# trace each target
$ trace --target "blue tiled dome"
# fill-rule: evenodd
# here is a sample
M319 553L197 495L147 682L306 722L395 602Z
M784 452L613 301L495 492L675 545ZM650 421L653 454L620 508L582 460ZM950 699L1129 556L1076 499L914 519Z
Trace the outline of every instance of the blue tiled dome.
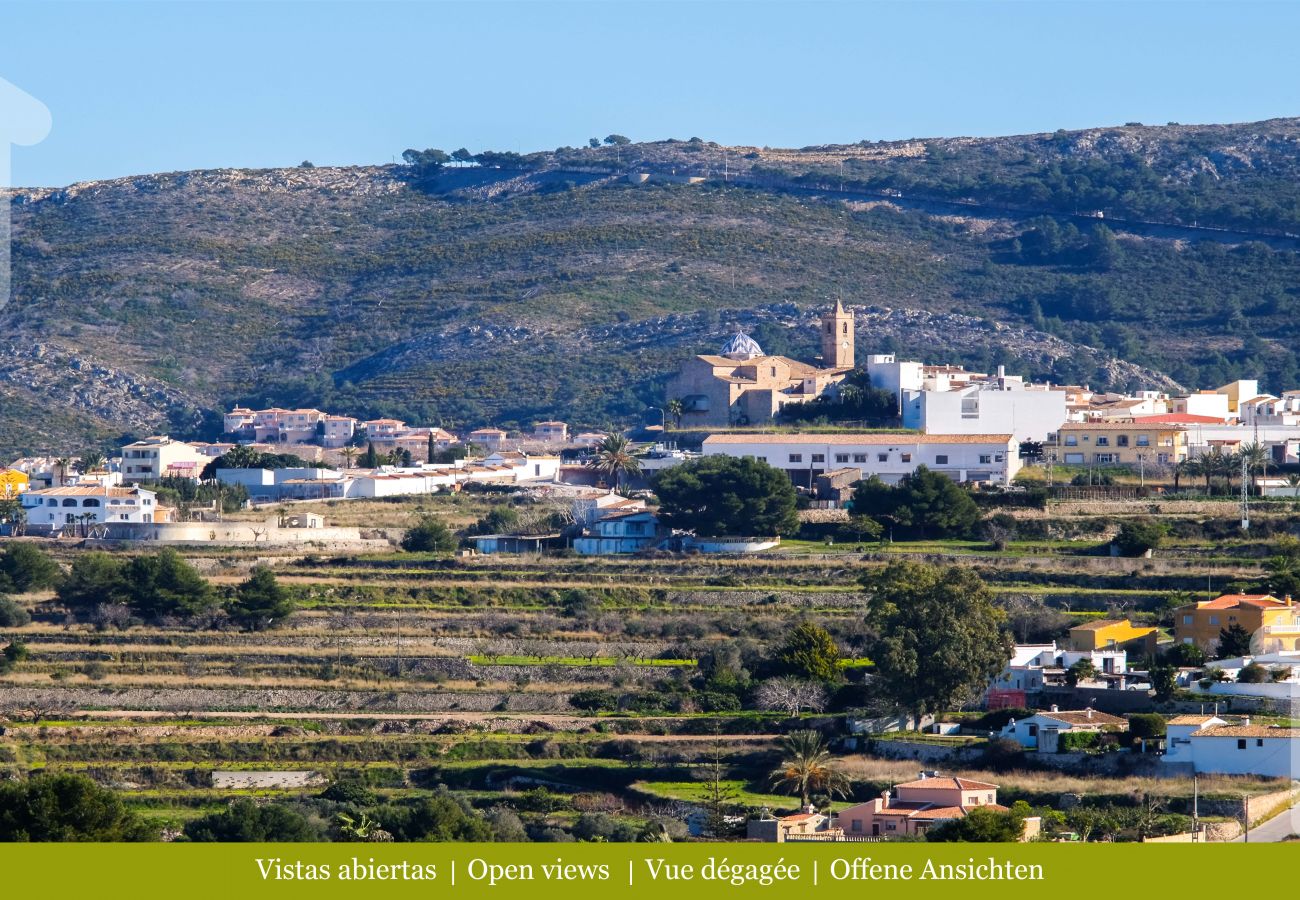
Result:
M764 352L758 343L751 337L742 332L738 332L720 349L720 355L735 360L747 360L764 356Z

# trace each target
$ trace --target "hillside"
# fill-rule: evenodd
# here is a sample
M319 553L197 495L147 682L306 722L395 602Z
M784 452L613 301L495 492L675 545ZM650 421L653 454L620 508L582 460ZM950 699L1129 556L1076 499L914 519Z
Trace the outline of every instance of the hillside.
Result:
M132 432L214 433L215 411L234 401L314 405L365 415L393 414L451 425L512 424L556 414L582 426L628 421L662 398L661 384L683 354L713 349L738 325L751 329L768 351L811 356L810 316L836 295L859 311L859 353L893 350L987 368L999 363L1038 378L1121 386L1210 385L1256 373L1273 390L1300 386L1295 353L1300 267L1289 233L1300 232L1300 121L1276 120L1255 125L1134 127L991 139L952 139L779 150L675 141L538 153L419 176L402 166L171 173L13 193L15 298L0 312L6 355L0 362L0 451L70 450ZM629 183L628 172L703 175L703 184Z

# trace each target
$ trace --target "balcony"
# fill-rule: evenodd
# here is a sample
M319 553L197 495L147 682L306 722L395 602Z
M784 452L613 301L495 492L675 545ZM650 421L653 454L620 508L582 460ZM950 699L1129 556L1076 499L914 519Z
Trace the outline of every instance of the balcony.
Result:
M1296 634L1300 634L1300 622L1294 622L1296 623L1271 625L1265 626L1261 629L1264 634L1286 634L1291 635Z

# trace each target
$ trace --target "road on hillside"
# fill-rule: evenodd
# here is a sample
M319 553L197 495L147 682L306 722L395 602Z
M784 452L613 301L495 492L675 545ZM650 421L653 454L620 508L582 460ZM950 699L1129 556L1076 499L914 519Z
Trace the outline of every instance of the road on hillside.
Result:
M1300 806L1294 805L1283 812L1257 827L1252 827L1248 834L1248 843L1266 843L1282 841L1290 835L1300 834ZM1236 838L1233 842L1240 843L1247 840L1247 835Z

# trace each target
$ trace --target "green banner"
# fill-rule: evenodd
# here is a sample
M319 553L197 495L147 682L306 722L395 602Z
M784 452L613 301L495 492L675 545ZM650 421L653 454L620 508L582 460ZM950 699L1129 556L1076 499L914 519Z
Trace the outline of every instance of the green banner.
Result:
M858 896L874 888L903 889L909 897L948 896L955 890L1005 898L1022 889L1041 896L1065 896L1090 884L1148 891L1240 891L1247 872L1282 872L1300 862L1300 850L1295 844L1065 845L808 843L800 844L472 844L66 845L0 845L0 880L5 896L176 897L187 900L212 898L389 896L402 897L600 898L612 895L680 900L847 890Z

